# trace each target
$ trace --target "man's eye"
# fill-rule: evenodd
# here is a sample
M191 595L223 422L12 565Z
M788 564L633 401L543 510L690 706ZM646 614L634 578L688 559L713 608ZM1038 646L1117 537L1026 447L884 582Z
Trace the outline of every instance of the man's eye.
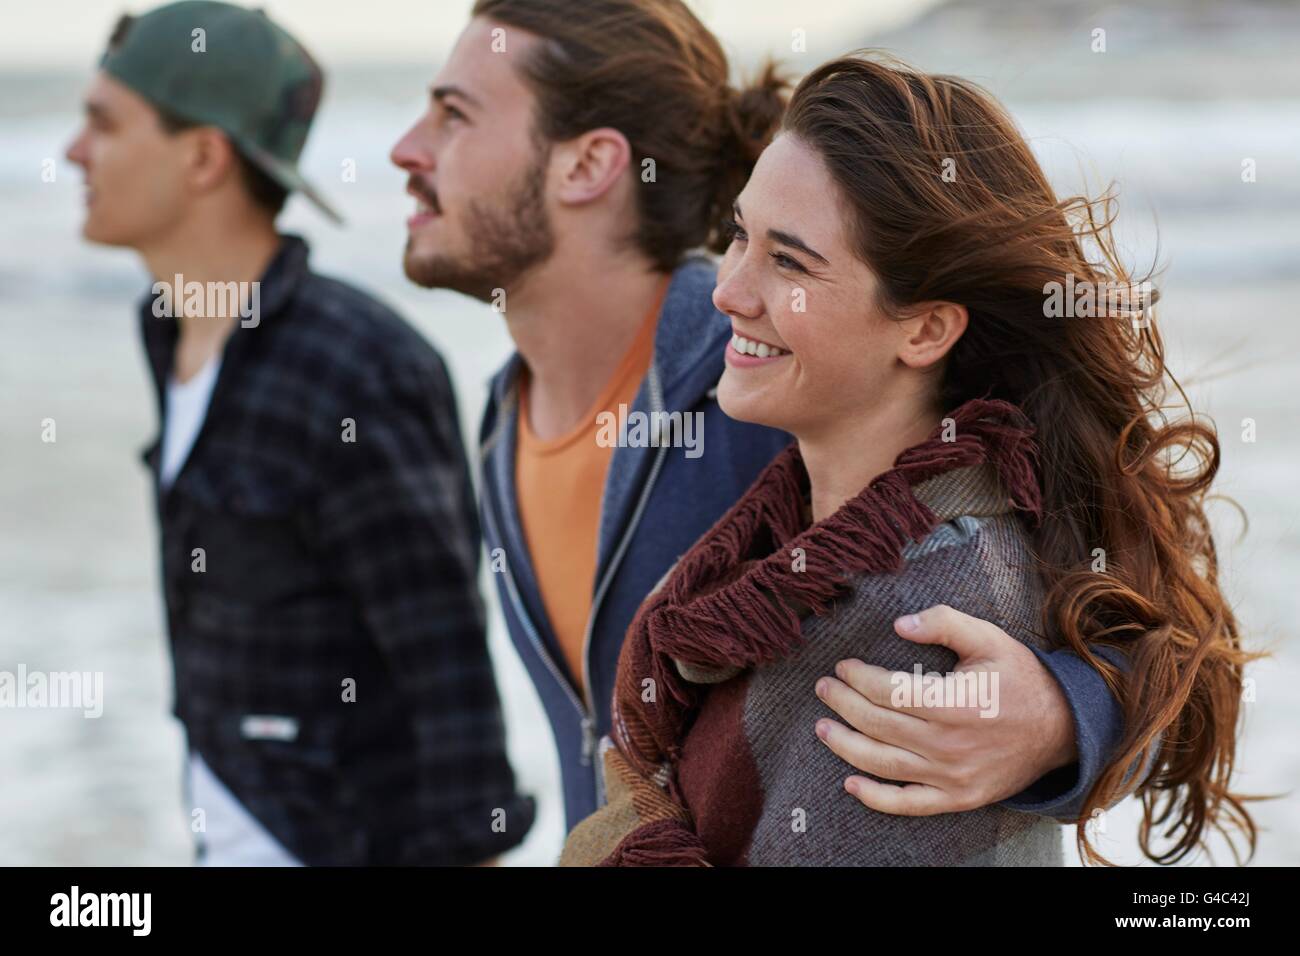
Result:
M453 106L448 105L444 105L443 109L446 116L451 119L465 119L464 114L459 110Z

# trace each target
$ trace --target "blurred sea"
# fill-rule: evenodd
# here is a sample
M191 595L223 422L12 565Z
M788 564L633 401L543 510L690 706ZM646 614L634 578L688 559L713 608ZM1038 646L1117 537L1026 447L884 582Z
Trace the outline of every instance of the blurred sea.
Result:
M0 352L0 669L104 671L106 706L98 721L65 711L0 711L0 864L185 864L190 839L180 800L181 737L170 715L165 638L156 579L156 536L140 449L155 433L155 413L134 328L133 303L149 284L133 253L87 246L79 238L81 177L61 156L76 124L81 75L0 76L0 324L6 345ZM1231 505L1216 506L1215 519L1227 583L1251 647L1273 649L1275 657L1251 668L1256 700L1248 705L1236 785L1251 793L1284 793L1300 782L1297 582L1300 578L1300 509L1296 504L1300 296L1300 99L1146 100L1129 95L1121 99L1011 100L1009 104L1062 193L1120 182L1122 238L1134 264L1150 265L1158 229L1162 300L1159 312L1172 367L1183 378L1197 407L1217 420L1224 448L1219 490L1237 501L1251 520L1248 532ZM374 291L414 323L447 357L457 384L465 435L473 445L487 378L509 352L504 326L486 306L408 285L399 262L410 201L386 151L423 107L429 71L387 68L336 81L307 146L306 171L343 211L349 225L337 230L294 198L282 225L311 239L316 267ZM549 864L562 840L562 812L550 733L533 690L493 611L491 644L506 707L512 757L523 786L539 798L540 822L508 863ZM1258 863L1300 864L1300 810L1290 797L1253 806L1262 832ZM1112 815L1100 846L1119 862L1136 863L1136 808L1130 800ZM57 421L57 443L40 441L44 418ZM1254 158L1257 182L1241 181L1244 158ZM1257 441L1242 441L1242 421L1255 420ZM41 181L45 159L56 159L56 181ZM347 160L355 161L356 182L341 181Z

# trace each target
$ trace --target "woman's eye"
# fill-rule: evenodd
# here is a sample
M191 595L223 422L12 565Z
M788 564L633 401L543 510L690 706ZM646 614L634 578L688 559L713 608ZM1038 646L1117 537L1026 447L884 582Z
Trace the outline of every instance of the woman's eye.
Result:
M771 256L776 261L779 266L802 272L806 271L800 263L786 254L773 252Z
M742 227L733 219L729 219L724 224L724 232L728 241L747 241L747 236Z

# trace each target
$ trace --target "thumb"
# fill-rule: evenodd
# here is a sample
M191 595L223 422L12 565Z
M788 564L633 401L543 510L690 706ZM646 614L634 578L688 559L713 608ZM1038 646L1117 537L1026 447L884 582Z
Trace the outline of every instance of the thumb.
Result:
M953 651L959 658L958 666L968 666L976 661L995 658L999 645L998 637L1013 640L993 624L966 614L945 605L937 605L919 612L903 616L895 620L894 627L899 636L916 643L941 645Z

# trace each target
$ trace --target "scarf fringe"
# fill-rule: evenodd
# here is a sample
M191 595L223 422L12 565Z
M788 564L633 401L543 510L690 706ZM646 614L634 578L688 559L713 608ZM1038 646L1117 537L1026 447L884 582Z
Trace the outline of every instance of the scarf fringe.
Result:
M611 854L598 865L605 866L653 867L682 866L702 867L709 866L706 849L697 835L679 820L666 819L652 822L637 828L621 841Z
M647 618L647 630L653 650L698 666L736 665L746 667L771 663L788 655L801 641L800 608L824 615L857 573L895 573L902 565L902 550L909 541L921 541L938 523L932 511L913 496L912 486L957 468L992 463L1017 508L1038 517L1041 507L1032 427L1019 410L1005 402L981 399L962 406L952 414L954 441L944 441L942 425L928 440L901 453L895 464L835 514L799 534L799 505L808 485L796 444L791 446L762 473L749 494L714 526L703 544L684 557L664 588L665 598ZM773 529L778 548L737 580L727 583L727 575L734 575L747 547L764 525ZM800 548L805 564L801 572L793 568L795 548Z

